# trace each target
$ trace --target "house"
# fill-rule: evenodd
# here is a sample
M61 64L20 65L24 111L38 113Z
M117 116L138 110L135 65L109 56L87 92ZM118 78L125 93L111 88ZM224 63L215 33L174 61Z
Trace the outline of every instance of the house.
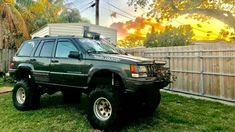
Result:
M117 31L114 29L109 28L86 23L55 23L51 24L48 24L44 26L38 30L32 33L31 36L32 38L37 37L43 37L49 35L49 36L64 35L73 35L83 37L85 32L95 32L99 34L100 34L101 37L107 40L108 40L115 45L116 45L117 39Z

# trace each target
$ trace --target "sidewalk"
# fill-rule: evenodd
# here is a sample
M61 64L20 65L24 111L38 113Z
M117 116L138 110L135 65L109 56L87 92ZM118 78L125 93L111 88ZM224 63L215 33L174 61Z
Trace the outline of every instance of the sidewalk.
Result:
M0 94L7 93L12 91L12 87L1 87L0 90Z

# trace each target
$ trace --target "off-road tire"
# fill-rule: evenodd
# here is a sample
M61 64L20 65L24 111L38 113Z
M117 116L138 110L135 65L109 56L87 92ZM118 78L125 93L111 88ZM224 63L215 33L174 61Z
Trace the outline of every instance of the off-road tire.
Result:
M63 90L61 91L63 95L64 102L67 103L80 103L82 94L80 91L75 89L76 90L72 89L67 89L69 90Z
M120 118L120 101L117 92L112 90L108 88L104 88L100 89L98 88L91 92L89 96L88 109L88 119L90 123L93 127L98 129L105 130L115 129L118 122ZM95 111L96 102L100 99L104 99L108 101L111 106L111 113L108 119L104 120L101 120L97 115Z
M14 87L12 97L13 103L16 109L23 111L28 110L35 109L39 107L40 103L40 93L38 92L36 87L33 87L33 84L28 80L21 80L17 82ZM22 97L23 97L23 100L21 99L18 98ZM21 95L23 96L20 96Z

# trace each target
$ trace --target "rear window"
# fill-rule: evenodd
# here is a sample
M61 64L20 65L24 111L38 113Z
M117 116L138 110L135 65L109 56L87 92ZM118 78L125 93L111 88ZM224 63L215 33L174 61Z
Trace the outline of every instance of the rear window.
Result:
M39 41L26 41L28 42L24 42L21 47L19 52L18 52L17 56L30 56L31 53L38 42Z

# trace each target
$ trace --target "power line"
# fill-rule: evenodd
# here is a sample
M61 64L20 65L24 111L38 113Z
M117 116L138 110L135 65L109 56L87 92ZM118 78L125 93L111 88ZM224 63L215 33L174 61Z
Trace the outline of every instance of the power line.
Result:
M74 4L73 5L74 7L78 9L80 9L80 5L81 7L82 5L81 9L83 7L87 7L86 6L93 3L95 1L89 1L85 0L79 3L79 1L74 0L73 3L72 1L70 5ZM88 2L88 3L87 4L87 2ZM83 8L83 9L84 9L85 8Z
M125 11L124 11L121 9L117 7L112 4L105 1L105 3L106 3L111 6L120 11L134 18L135 18L137 17L133 15Z
M93 8L96 4L97 3L92 3L92 4L80 11L80 13L81 13L88 9L92 7Z
M131 20L135 19L128 16L122 14L116 11L111 10L104 7L100 8L103 9L114 12L119 15L129 19Z
M110 5L108 5L108 9L111 15L112 11L110 9ZM110 15L112 22L113 24L113 17ZM108 0L108 4L109 3L111 2Z
M80 2L78 1L75 0L71 1L67 0L64 4L70 6L73 4L75 5L79 4L76 2ZM84 0L81 2L79 3L82 4L85 2L86 2L86 0Z

